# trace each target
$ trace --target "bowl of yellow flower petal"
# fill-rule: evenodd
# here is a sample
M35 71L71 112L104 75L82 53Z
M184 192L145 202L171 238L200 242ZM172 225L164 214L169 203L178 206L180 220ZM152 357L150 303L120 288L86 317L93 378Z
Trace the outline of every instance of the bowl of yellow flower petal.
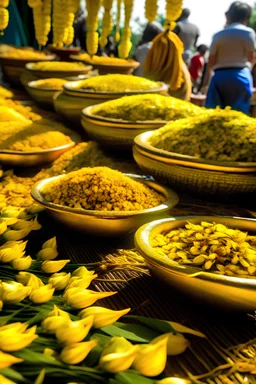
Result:
M152 271L159 279L187 295L191 296L198 301L230 310L248 311L255 310L256 292L256 220L252 219L232 217L198 216L176 217L154 221L141 227L135 234L135 244L137 249L141 254Z
M46 62L30 63L26 64L26 69L33 75L40 79L53 78L65 78L71 76L76 76L86 74L92 70L92 66L87 66L80 62L75 63L71 62L57 61L51 62L44 61Z
M236 111L228 110L209 110L201 109L203 114L171 122L158 130L144 133L135 138L133 150L135 160L144 172L151 175L157 179L162 180L180 190L203 195L214 195L224 198L256 193L256 180L255 176L256 168L256 126L255 119Z
M41 107L49 109L54 109L53 100L53 98L56 92L58 92L62 90L64 85L67 81L68 80L57 78L50 78L48 79L42 79L34 81L29 82L26 87L27 92L28 92L32 99L38 103Z
M53 122L51 120L43 119L33 122L27 119L19 113L10 108L0 106L0 164L5 166L24 167L37 166L54 161L63 153L75 146L80 140L80 136L59 123ZM1 111L4 107L4 112Z
M21 85L20 78L21 75L24 70L27 63L47 61L51 61L55 59L57 55L50 55L43 52L35 51L33 50L13 48L12 50L0 54L0 63L3 72L5 76L10 83L14 85Z
M101 236L119 236L137 228L143 223L148 222L154 218L160 217L178 203L178 198L175 192L156 182L151 178L136 175L124 174L106 167L96 167L92 168L83 168L77 171L73 171L66 175L62 175L42 180L33 187L31 194L35 201L44 207L49 213L53 217L58 221L73 229Z
M79 61L83 62L88 65L92 65L96 69L98 70L100 75L104 75L112 73L126 74L130 74L141 64L131 59L122 59L114 57L102 56L94 56L92 57L86 53L82 53L75 56L73 55L69 57L75 61Z
M149 93L162 93L168 91L168 86L164 83L152 81L141 77L119 74L107 74L109 75L95 76L81 81L65 83L63 92L58 93L54 98L54 105L56 111L71 122L80 125L81 113L84 108L110 100L117 99L124 96Z
M138 135L144 132L157 129L165 125L168 121L175 120L186 117L188 115L192 116L201 114L201 109L189 102L158 94L141 94L143 95L125 96L115 100L111 100L98 105L85 108L82 112L82 118L81 122L84 129L90 138L99 142L103 146L120 150L129 150L131 151L134 139Z

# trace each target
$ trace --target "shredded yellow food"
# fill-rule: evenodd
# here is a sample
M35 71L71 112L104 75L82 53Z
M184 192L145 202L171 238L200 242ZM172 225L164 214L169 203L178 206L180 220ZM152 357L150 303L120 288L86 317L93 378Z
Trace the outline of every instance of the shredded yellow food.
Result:
M10 150L27 152L28 151L39 151L64 145L72 142L67 129L60 124L54 123L52 121L43 119L38 122L34 122L29 121L25 122L0 122L0 149L6 149Z
M156 131L151 138L151 144L156 147L171 152L179 153L205 159L227 161L256 161L256 120L238 111L215 109L217 110L203 110L201 115L179 120L175 122L170 123Z
M29 121L23 115L11 108L4 106L0 106L0 122L4 122L19 121L24 122Z
M47 200L56 204L77 208L83 208L89 210L118 211L130 211L147 209L161 204L166 199L162 195L139 182L131 179L120 172L106 167L96 167L94 168L83 168L77 171L72 172L64 176L60 179L52 181L49 185L44 186L42 193Z
M81 69L81 70L85 68L85 66L83 63L77 62L79 63L70 62L50 61L43 61L45 62L41 62L33 63L31 66L32 70L49 71L69 71Z
M67 80L56 78L49 78L51 79L46 79L35 81L34 86L37 88L53 90L62 90L63 86L67 81Z
M38 59L45 58L46 54L43 52L36 51L32 50L22 49L16 49L16 48L1 54L1 57L13 59L25 59L23 60L30 59Z
M111 64L122 65L126 65L131 61L127 60L114 57L102 56L96 56L96 55L92 57L88 54L86 53L85 53L78 55L79 60L83 60L91 64L99 64L106 65Z
M133 121L158 120L168 121L175 120L189 116L200 115L203 109L189 102L157 94L147 94L145 95L126 96L116 100L112 100L101 104L91 109L92 114L104 117L118 119Z
M109 75L97 76L86 79L80 82L79 88L91 91L118 92L140 91L143 90L153 90L161 88L161 84L159 82L155 82L144 78L130 75L116 74L107 74Z
M34 121L40 120L42 118L39 114L34 112L32 108L28 106L24 106L18 101L7 99L9 100L0 97L0 106L12 108L15 111L22 115L27 119ZM1 122L1 117L0 120Z
M4 87L2 86L0 86L0 98L12 98L14 96L13 92L12 92Z

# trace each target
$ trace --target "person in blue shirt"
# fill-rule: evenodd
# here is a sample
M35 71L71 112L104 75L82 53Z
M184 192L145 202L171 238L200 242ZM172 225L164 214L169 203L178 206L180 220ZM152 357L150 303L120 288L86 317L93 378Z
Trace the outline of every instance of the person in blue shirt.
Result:
M254 30L248 27L249 20L252 12L251 8L248 4L238 1L232 3L229 9L226 13L227 25L223 30L214 35L210 50L208 65L208 71L214 71L207 94L206 105L207 108L214 108L218 106L222 108L229 106L235 110L241 111L248 114L250 109L250 99L252 95L253 85L251 71L251 65L254 60L254 54L256 47L256 40Z
M18 46L28 46L28 41L25 32L22 20L18 9L15 0L10 0L8 7L9 15L9 22L7 27L4 31L4 33L0 38L0 43Z

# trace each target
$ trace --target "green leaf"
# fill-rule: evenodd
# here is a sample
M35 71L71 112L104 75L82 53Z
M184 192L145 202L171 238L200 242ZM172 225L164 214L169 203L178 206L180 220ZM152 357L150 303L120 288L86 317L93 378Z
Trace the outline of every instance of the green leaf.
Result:
M112 325L105 327L101 328L102 331L111 336L119 336L124 337L129 340L132 341L140 343L146 343L150 341L161 334L158 332L156 332L149 328L138 324L126 324L117 322Z
M42 364L58 366L63 366L63 364L57 361L54 357L45 355L43 353L39 353L31 350L31 349L26 348L22 350L16 352L13 354L17 357L24 359L23 366L24 364L31 365L38 365Z
M119 384L154 384L155 382L155 380L150 379L140 375L140 374L135 371L131 370L127 370L129 371L119 373L114 376L114 380ZM114 381L113 384L115 383Z
M106 343L110 340L110 337L103 334L97 332L92 335L90 339L92 340L96 340L98 341L98 345L96 346L103 348Z
M176 333L175 331L168 322L161 320L139 316L132 315L128 315L124 317L130 319L135 320L161 333Z
M24 382L24 383L28 382L20 373L10 368L0 369L0 374L1 374L8 378L9 379L14 381L15 382Z

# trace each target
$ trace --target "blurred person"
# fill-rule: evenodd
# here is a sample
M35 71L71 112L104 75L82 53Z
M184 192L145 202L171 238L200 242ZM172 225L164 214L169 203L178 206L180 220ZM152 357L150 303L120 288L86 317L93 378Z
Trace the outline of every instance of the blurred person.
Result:
M139 76L143 76L144 71L143 66L144 63L147 55L152 45L152 40L163 31L163 28L160 23L154 22L150 23L148 23L143 33L142 38L139 43L137 47L134 55L134 59L140 63L140 66L134 71L134 75Z
M190 64L189 70L191 77L193 85L193 93L195 93L198 89L198 87L201 81L204 67L205 65L205 56L208 50L208 46L201 44L203 45L199 45L197 49L197 53L192 57Z
M9 22L7 27L4 31L4 34L0 36L0 43L11 45L20 46L28 46L28 40L25 32L24 25L22 21L21 15L18 8L16 3L15 0L10 0L9 4L7 8L9 13Z
M256 40L254 30L248 27L248 25L252 10L250 6L243 2L237 1L232 3L229 9L226 13L227 27L221 31L214 35L210 49L210 53L208 65L208 73L214 71L207 94L206 107L211 108L218 106L221 108L228 106L235 110L241 111L248 114L250 109L250 99L252 95L253 84L251 70L251 65L254 60L254 52L256 48Z
M190 10L186 8L183 10L181 15L177 22L176 27L175 27L173 32L177 34L183 43L184 45L183 59L188 66L193 53L193 49L196 48L198 39L200 35L200 33L199 29L195 24L191 23L188 19L190 15Z
M82 50L86 51L86 31L87 33L86 23L85 10L82 6L81 3L75 19L73 27L74 27L74 37L73 46L76 47L81 47Z

